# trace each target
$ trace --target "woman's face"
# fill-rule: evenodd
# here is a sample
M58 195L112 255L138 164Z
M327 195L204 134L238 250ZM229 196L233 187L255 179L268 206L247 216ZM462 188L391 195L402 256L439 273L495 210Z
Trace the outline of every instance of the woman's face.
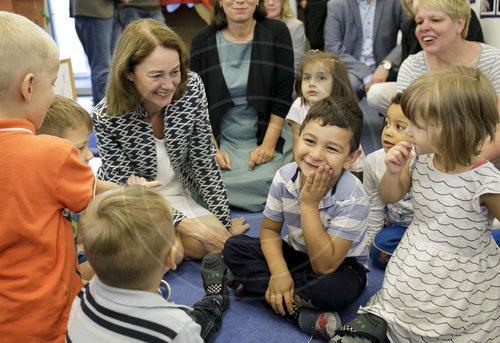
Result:
M253 15L260 0L220 0L219 4L223 7L228 23L233 22L239 23L248 21L253 20Z
M461 18L455 22L444 12L439 10L431 9L419 5L415 18L417 25L415 32L421 46L427 53L434 54L438 54L445 51L449 45L458 40L462 40L461 33L464 28L465 18Z
M161 110L170 104L172 97L176 90L181 80L181 75L179 55L177 51L173 49L157 46L142 62L135 67L134 71L127 75L128 79L133 82L137 90L141 97L141 103L148 113Z
M267 17L270 18L278 20L282 19L281 18L281 0L265 0L264 4L267 12Z

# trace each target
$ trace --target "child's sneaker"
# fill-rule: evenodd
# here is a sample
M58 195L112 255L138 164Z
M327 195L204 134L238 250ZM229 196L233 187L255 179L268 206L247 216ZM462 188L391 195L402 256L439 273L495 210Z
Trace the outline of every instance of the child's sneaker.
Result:
M162 279L160 282L158 289L158 293L164 298L167 300L169 299L171 293L171 289L169 285L166 281Z
M207 254L204 258L201 265L201 274L205 291L205 297L214 299L220 304L223 310L226 310L229 305L229 292L226 285L227 281L227 268L221 256L217 254Z
M324 312L317 310L309 309L295 303L293 305L294 309L294 313L291 315L287 313L285 314L285 318L299 326L302 331L310 335L328 340L329 340L335 335L335 331L340 327L341 323L339 315L335 312Z

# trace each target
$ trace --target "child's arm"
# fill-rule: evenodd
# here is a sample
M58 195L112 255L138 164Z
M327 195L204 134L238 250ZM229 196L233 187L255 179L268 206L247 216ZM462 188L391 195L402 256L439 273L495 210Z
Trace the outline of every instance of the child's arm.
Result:
M408 192L411 186L411 178L409 172L409 163L407 163L411 156L411 143L402 141L390 149L387 153L385 158L386 170L380 182L379 189L382 200L386 203L394 203L402 199Z
M285 316L285 310L283 306L283 299L285 302L286 308L291 315L293 312L292 304L294 295L294 282L290 274L285 260L283 255L281 234L282 222L275 222L264 215L260 230L260 238L261 248L264 255L271 274L267 290L265 294L266 300L272 307L275 312Z
M301 191L300 198L300 205L301 223L306 247L310 260L313 271L317 274L328 274L333 272L338 268L345 258L351 246L352 242L348 240L328 234L325 230L321 221L318 207L321 200L333 186L335 182L335 178L332 171L327 167L320 167L316 173L312 176L308 177Z
M162 186L163 183L160 181L154 181L148 182L144 178L133 175L128 178L127 183L128 186L133 185L142 185L146 187L151 188ZM121 186L113 182L105 181L96 179L96 195L109 190L120 187Z
M483 203L494 216L496 219L500 220L500 194L488 193L487 194L483 194L480 198L480 202Z
M293 136L293 157L299 140L299 134L300 124L294 121L290 121L291 128Z

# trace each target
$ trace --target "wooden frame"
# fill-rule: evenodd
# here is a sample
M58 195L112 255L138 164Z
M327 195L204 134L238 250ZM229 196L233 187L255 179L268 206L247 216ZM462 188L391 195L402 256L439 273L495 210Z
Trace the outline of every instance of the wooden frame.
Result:
M60 65L58 73L58 76L54 85L54 89L57 94L70 98L76 101L77 97L77 94L75 86L74 77L72 69L71 61L68 57L68 59L64 59L60 61Z

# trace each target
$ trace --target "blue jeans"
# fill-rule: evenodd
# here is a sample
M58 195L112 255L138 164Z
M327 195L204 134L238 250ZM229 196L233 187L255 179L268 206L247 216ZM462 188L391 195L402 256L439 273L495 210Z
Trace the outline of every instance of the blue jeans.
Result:
M113 17L109 18L97 18L85 16L75 16L75 25L76 31L86 53L91 71L92 91L94 105L97 105L105 95L106 88L109 70L115 45L121 33L121 25L118 19L116 8Z
M131 6L127 6L122 8L122 14L123 24L125 28L132 22L138 19L143 18L150 18L158 21L163 24L165 24L165 19L162 12L161 8L156 10L146 10Z

